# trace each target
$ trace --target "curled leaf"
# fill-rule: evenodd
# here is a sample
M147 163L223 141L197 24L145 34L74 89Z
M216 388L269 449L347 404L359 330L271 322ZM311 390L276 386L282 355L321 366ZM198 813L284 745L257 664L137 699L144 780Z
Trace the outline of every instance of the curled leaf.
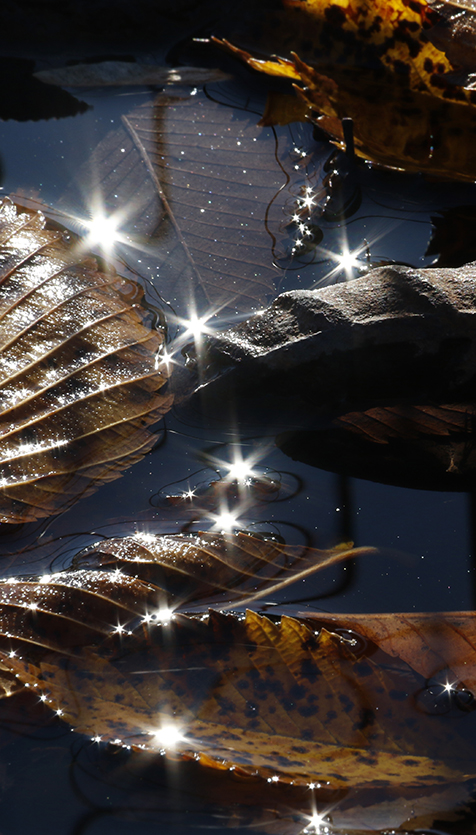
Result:
M0 343L2 375L0 382L0 519L4 522L23 522L59 512L103 482L119 477L121 471L139 459L155 442L148 427L170 407L171 397L158 391L166 380L165 372L157 370L157 355L164 341L163 333L150 327L147 311L141 305L143 290L133 282L122 279L114 271L100 272L95 261L80 254L58 231L45 228L45 219L40 213L20 212L8 199L0 204Z
M139 532L131 536L105 540L89 548L76 558L75 565L111 567L135 576L162 589L169 602L175 601L174 606L187 602L206 599L219 595L226 604L236 601L242 604L274 592L327 566L369 552L368 548L340 547L326 551L282 544L239 533L235 535L201 533L197 536L179 535L162 536Z

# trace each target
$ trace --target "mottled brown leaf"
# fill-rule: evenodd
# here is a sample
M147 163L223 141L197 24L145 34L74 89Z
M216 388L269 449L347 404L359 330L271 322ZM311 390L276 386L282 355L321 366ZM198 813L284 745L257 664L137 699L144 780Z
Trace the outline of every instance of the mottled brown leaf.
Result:
M359 615L318 615L315 620L331 629L336 626L353 630L376 644L389 655L403 660L414 670L428 680L439 678L443 685L447 681L453 685L455 692L467 688L476 699L476 612L423 613L402 613Z
M211 612L208 617L176 616L169 624L160 624L124 618L97 648L83 648L76 652L48 651L2 650L1 662L78 730L95 738L150 751L176 750L179 755L197 757L220 768L236 766L299 783L319 783L330 788L423 786L459 782L475 775L473 748L460 724L444 722L415 709L415 700L425 681L409 668L406 672L353 650L353 643L323 628L319 634L297 620L285 616L279 624L250 611L243 619ZM42 611L42 587L35 595L38 611Z
M224 41L218 42L230 49L256 70L300 82L296 89L304 103L315 110L315 122L335 140L344 145L342 122L344 117L353 119L355 150L358 155L385 165L460 179L474 180L476 173L473 151L476 132L475 90L453 70L460 70L462 63L472 60L446 40L441 51L438 25L441 16L425 2L403 2L399 0L343 0L337 4L329 0L285 0L289 23L287 39L278 29L275 50L281 57L266 60L259 58ZM474 55L474 30L473 45L466 48L466 52ZM436 45L430 42L434 32Z
M148 427L170 407L172 398L159 392L167 377L165 371L157 371L157 356L164 342L163 333L151 328L147 311L140 305L144 293L139 286L118 276L114 271L100 272L96 262L64 238L61 232L45 228L45 218L40 213L20 212L8 199L0 204L0 343L2 375L0 382L0 519L4 522L28 521L61 511L102 483L118 477L121 471L139 459L155 442Z

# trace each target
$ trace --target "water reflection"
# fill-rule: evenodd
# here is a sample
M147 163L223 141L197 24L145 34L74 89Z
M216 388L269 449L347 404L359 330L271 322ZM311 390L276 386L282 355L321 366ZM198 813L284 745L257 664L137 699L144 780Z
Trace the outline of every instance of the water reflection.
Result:
M100 501L87 499L56 522L5 536L4 551L33 540L41 530L50 538L41 554L30 552L13 559L15 572L47 565L52 569L67 566L72 553L97 538L139 531L144 538L197 523L220 530L236 526L267 531L293 542L328 544L340 541L375 542L382 546L379 556L315 584L309 582L279 596L277 603L288 612L303 597L310 607L374 611L378 608L462 608L470 592L467 581L464 503L444 496L441 501L349 480L309 466L314 447L337 454L325 437L315 442L303 438L308 457L292 464L274 446L273 420L259 416L260 438L252 453L236 439L235 423L224 422L219 430L235 438L228 446L218 441L216 414L206 415L194 438L176 414L168 425L173 429L163 447L125 476L120 488L106 485ZM42 810L49 826L78 833L124 833L206 828L224 829L231 821L246 831L301 832L308 827L347 833L357 826L356 807L365 826L377 830L399 827L429 831L429 820L444 818L450 808L461 805L460 822L444 825L445 831L468 831L472 815L465 805L473 786L464 785L426 793L416 788L387 793L386 804L376 803L375 792L324 789L321 783L312 780L305 789L283 785L275 773L261 781L239 771L210 770L194 762L154 762L106 745L98 732L91 743L67 732L65 745L20 746L16 737L7 751L15 780L14 791L4 791L3 825L27 831L37 829ZM253 233L262 228L263 216L270 206L270 229L290 248L302 242L278 276L267 260L268 291L315 285L332 272L332 278L351 278L359 267L377 259L375 226L397 224L383 240L382 260L400 258L418 263L429 227L429 208L449 200L445 190L420 183L419 198L428 197L425 212L413 201L414 182L360 167L347 171L347 160L340 158L325 184L321 164L329 150L326 144L311 158L306 145L299 154L308 168L299 167L292 188L271 204L282 178L252 205L261 213ZM129 223L136 268L155 281L184 317L182 332L198 344L209 321L211 301L199 293L197 309L190 314L191 275L177 248L169 258L170 232L163 228L159 236L160 269L140 237L144 230L152 231L162 218L159 198L140 177L133 159L150 154L123 129L107 140L110 155L103 156L114 175L107 209L114 213L119 193L137 210ZM467 690L446 691L455 685L454 676L421 683L423 715L431 715L435 705L444 705L443 715L461 716ZM181 233L199 239L203 215L221 231L224 215L244 224L242 210L224 211L232 206L231 193L220 202L216 217L208 202L193 208ZM167 111L157 107L153 120L170 137L163 143L177 174L190 162L189 150L174 140L180 133L170 120L177 103L169 102ZM241 123L228 148L200 148L208 178L216 169L219 151L237 153L248 142L257 144L262 139ZM141 627L169 626L173 620L173 609L164 604L141 617ZM238 231L240 270L245 252L254 272L260 271L252 236L243 241L241 227ZM370 653L368 640L344 627L341 634L360 658ZM188 733L165 724L156 741L168 749ZM156 357L168 367L180 362L180 337ZM248 187L252 176L248 164L232 187ZM123 621L110 625L117 638L128 638ZM171 179L163 193L168 199L179 181ZM206 448L205 469L193 471ZM67 801L59 810L56 797L61 788ZM197 97L198 112L204 113L204 98ZM107 172L103 168L95 178L107 182ZM135 174L128 180L124 175L126 163ZM32 804L23 803L26 783ZM290 210L294 241L288 240ZM216 270L222 276L233 259ZM116 189L120 182L128 183L124 193ZM216 265L221 253L209 253ZM12 707L2 703L3 717ZM406 820L410 806L415 820ZM235 305L235 285L229 303ZM104 232L97 243L106 243ZM369 256L363 238L369 240ZM239 118L235 109L231 123Z

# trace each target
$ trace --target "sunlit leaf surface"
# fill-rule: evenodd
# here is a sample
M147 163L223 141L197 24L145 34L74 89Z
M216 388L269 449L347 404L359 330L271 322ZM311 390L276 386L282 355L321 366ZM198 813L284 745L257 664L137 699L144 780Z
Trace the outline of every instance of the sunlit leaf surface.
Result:
M122 470L138 460L154 443L154 435L146 428L171 406L171 397L158 392L168 376L157 368L157 355L164 341L163 333L152 328L147 311L141 305L143 292L137 284L121 279L114 271L100 272L95 261L67 242L60 232L45 228L45 219L40 213L20 212L6 199L0 205L0 318L1 322L0 439L0 519L4 522L19 522L38 518L60 511L99 484L117 478Z
M109 626L110 634L99 645L74 650L74 638L58 630L41 642L33 636L33 649L28 649L35 617L41 621L48 596L47 585L16 589L7 582L3 584L4 606L3 635L8 627L10 638L3 638L2 663L72 726L98 740L150 751L175 751L221 768L233 765L300 783L320 783L331 788L425 786L458 782L474 775L474 749L460 725L444 722L418 708L418 697L426 681L408 667L406 671L355 651L352 641L323 629L318 633L294 618L284 617L279 624L250 611L244 619L212 612L203 618L178 615L168 623L151 623L145 616L131 618L123 606L121 619ZM16 621L24 615L25 640L17 639ZM69 606L67 616L73 634L75 626ZM83 615L89 629L88 608ZM106 631L106 617L98 631Z
M459 66L457 54L453 64L446 53L430 42L432 27L440 20L439 15L424 2L404 3L399 0L384 0L371 3L366 0L343 0L336 4L327 0L308 0L302 3L289 0L284 4L288 11L289 31L286 38L278 30L276 50L282 57L268 60L254 57L249 53L223 42L252 67L268 74L287 77L303 84L296 89L306 104L315 110L317 123L334 139L343 142L342 117L353 118L355 149L360 156L386 165L464 179L474 180L476 173L473 150L476 133L476 93L452 74Z
M340 547L326 551L298 546L289 546L243 534L200 533L200 535L178 535L162 536L139 532L131 536L105 540L91 547L77 557L74 564L80 567L86 563L89 567L112 567L152 583L161 588L167 601L174 601L174 608L187 602L219 596L226 603L258 598L271 593L324 567L367 553L372 549Z

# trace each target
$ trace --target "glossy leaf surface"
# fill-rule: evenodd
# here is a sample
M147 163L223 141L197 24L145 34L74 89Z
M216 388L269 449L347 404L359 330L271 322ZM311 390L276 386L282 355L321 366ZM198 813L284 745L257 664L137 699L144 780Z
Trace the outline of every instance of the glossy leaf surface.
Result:
M0 205L0 343L2 378L0 382L0 519L4 522L22 522L58 512L101 483L118 477L121 471L139 459L154 443L154 437L147 428L171 406L171 397L160 392L167 374L157 370L156 357L164 341L163 333L152 328L147 311L141 305L143 290L133 282L122 279L114 272L99 272L96 262L67 243L60 232L45 228L45 219L40 213L20 212L6 199Z
M457 54L453 64L444 52L428 40L440 16L424 2L406 3L396 0L371 3L366 0L344 0L338 3L320 0L297 3L291 0L285 4L288 11L289 31L287 38L278 39L277 46L282 58L264 60L223 42L251 66L260 71L290 78L303 84L296 90L306 104L315 110L316 123L338 142L343 143L342 117L353 118L355 147L358 155L385 165L418 171L422 170L434 175L474 180L476 172L472 151L476 133L476 93L452 72L459 67Z
M76 729L99 739L150 751L175 750L183 756L198 756L205 763L228 767L233 765L301 783L319 782L331 788L348 787L427 786L464 780L474 775L473 748L453 727L415 710L414 702L425 681L410 671L402 681L402 672L353 652L351 643L324 629L319 634L293 618L282 618L280 625L250 611L244 620L211 612L205 619L178 616L168 624L154 624L143 618L128 619L126 614L99 646L72 651L60 645L56 651L34 648L30 655L23 644L10 637L10 650L1 652L2 662ZM35 593L35 615L42 612L45 586ZM18 592L14 590L8 615ZM3 594L12 595L7 583ZM15 620L7 626L11 635Z
M77 557L75 564L80 567L85 563L91 567L114 567L123 572L137 576L159 587L169 601L174 601L174 607L191 601L220 596L222 603L241 602L258 598L282 588L327 566L367 553L373 549L341 547L326 551L298 546L283 545L244 534L228 535L201 532L198 536L179 535L161 536L139 532L133 536L105 540L91 547Z

